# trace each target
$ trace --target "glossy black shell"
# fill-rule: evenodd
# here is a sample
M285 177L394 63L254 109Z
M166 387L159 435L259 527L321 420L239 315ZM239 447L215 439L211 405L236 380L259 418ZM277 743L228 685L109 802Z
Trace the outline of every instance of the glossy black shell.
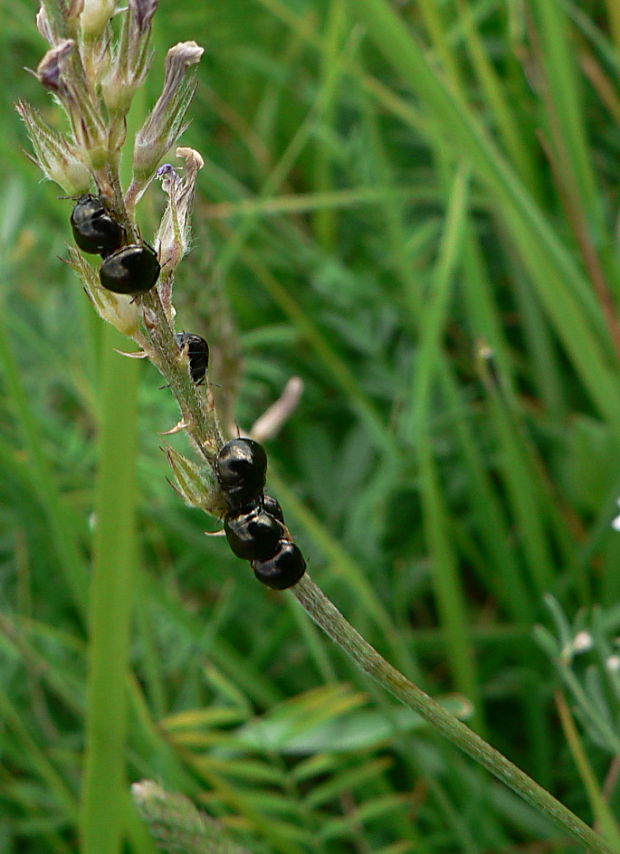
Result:
M277 500L271 496L265 494L262 498L262 507L268 514L278 521L284 524L284 517L282 509Z
M103 205L99 197L87 194L80 197L75 205L71 214L70 221L75 241L79 248L86 253L107 255L116 250L122 245L125 233L123 227L115 221Z
M136 294L148 291L155 285L160 273L160 266L155 251L147 244L129 244L124 246L106 257L99 271L100 280L103 287L116 293L129 294Z
M229 508L233 512L238 511L252 503L259 498L265 485L267 462L266 454L262 446L253 440L245 438L239 438L230 441L222 447L215 460L215 472L221 488L225 495Z
M265 560L254 560L251 564L256 577L260 582L273 589L281 590L289 588L299 581L306 569L306 563L300 550L295 544L286 540L282 540L278 550L274 556Z
M189 363L189 369L191 378L194 383L199 384L203 383L208 366L209 356L209 348L206 340L200 336L188 333L177 333L175 337L180 350L182 350L187 343L187 352Z
M279 542L283 532L282 527L275 518L265 511L259 503L247 512L228 517L225 522L225 532L230 548L236 556L248 560L266 560L275 555L279 548Z

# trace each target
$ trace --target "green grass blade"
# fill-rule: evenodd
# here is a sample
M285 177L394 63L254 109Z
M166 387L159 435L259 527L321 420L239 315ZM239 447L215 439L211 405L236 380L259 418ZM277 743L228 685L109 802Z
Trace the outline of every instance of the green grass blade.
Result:
M385 0L357 0L349 5L354 14L368 26L369 34L412 90L421 97L441 125L445 141L470 159L476 174L492 194L496 209L504 221L536 286L540 299L593 402L620 435L620 398L617 382L609 361L610 348L600 314L596 308L583 275L507 162L503 159L475 116L456 94L446 86L431 67L417 41Z
M103 353L99 467L97 476L93 582L90 603L85 774L83 786L81 817L82 854L118 854L125 820L126 784L124 773L126 728L128 652L136 554L135 531L136 484L135 479L138 363L115 354L111 347L126 347L126 340L110 327L106 327L103 339Z

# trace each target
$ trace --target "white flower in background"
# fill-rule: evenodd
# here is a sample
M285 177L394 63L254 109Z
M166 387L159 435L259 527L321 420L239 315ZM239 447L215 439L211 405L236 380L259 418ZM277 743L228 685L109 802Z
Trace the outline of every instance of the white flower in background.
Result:
M588 631L582 630L576 634L572 640L563 648L561 655L562 661L567 663L571 661L574 655L586 652L592 648L593 644L593 640L591 635Z
M620 532L620 514L619 514L612 520L611 525L613 529ZM620 497L616 502L620 510Z
M590 650L593 645L593 640L591 634L586 631L580 631L573 640L573 648L576 653L581 653Z

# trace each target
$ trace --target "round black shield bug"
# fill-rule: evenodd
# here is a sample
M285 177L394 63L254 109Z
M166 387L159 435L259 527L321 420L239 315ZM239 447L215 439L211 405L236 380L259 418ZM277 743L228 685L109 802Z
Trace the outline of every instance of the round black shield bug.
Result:
M255 560L251 563L255 576L260 582L273 589L281 590L286 589L296 584L303 575L306 568L306 563L300 550L295 544L286 540L281 540L278 550L274 556L265 560Z
M103 287L115 293L128 294L144 293L152 288L158 279L161 268L155 250L146 243L139 244L127 244L106 257L99 271L100 280Z
M175 337L180 350L187 346L187 352L189 363L189 370L192 381L197 384L202 384L204 381L209 359L209 348L206 340L199 335L184 333L177 333Z
M78 199L71 214L70 221L75 241L79 248L86 253L107 255L119 248L122 244L125 234L124 229L110 214L104 206L100 198L86 193Z
M265 560L271 557L277 552L280 539L282 535L282 527L275 518L268 513L258 503L247 512L228 517L225 522L225 532L230 548L236 556L248 560Z
M267 463L266 453L261 445L253 440L245 438L238 438L230 441L221 448L215 460L215 472L221 488L224 493L231 511L238 511L255 501L261 494L265 484Z

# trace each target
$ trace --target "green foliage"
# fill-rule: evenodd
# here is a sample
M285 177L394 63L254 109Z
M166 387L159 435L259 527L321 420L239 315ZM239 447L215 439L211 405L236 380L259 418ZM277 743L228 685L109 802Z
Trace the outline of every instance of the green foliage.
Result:
M553 668L532 639L535 623L552 623L560 645L545 634L553 658L575 634L572 615L598 602L603 610L591 630L602 662L611 655L620 585L620 535L609 527L620 490L620 411L617 248L618 66L620 23L614 4L459 0L394 4L381 0L230 0L223 5L162 2L154 21L155 69L130 123L138 126L157 96L164 52L175 41L194 39L207 49L184 143L203 153L192 250L175 283L179 328L205 335L213 348L212 379L236 390L238 347L244 362L235 417L246 429L276 399L289 376L303 377L301 405L269 444L270 485L309 561L312 575L371 644L435 696L457 691L473 703L473 726L586 820L608 821L619 801L607 771L616 761L618 734L616 671ZM483 852L540 842L559 852L572 850L550 825L377 691L309 622L289 595L266 592L220 540L202 535L213 524L169 489L161 436L178 416L152 367L142 367L137 395L137 494L105 524L125 538L128 514L137 512L138 571L130 577L133 605L125 786L146 778L195 803L243 849L276 852ZM116 359L72 272L63 264L70 207L20 153L27 140L9 101L25 97L54 122L50 101L21 67L35 67L45 47L34 29L32 4L16 0L3 18L3 100L0 328L0 720L0 849L6 853L75 852L83 769L88 595L93 539L99 415ZM134 854L155 850L127 797L110 817ZM578 728L558 727L553 693L564 688ZM123 631L123 606L98 617ZM559 604L552 622L542 599L549 592ZM141 222L147 239L157 218L154 208ZM117 540L99 544L113 561ZM183 437L173 436L173 449L188 453Z

